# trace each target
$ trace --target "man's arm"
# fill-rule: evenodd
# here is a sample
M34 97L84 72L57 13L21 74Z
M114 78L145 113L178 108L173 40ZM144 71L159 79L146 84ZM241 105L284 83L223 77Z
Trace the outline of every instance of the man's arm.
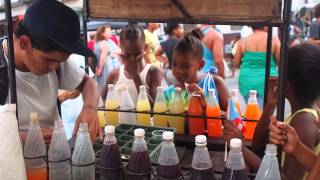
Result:
M100 127L97 114L97 106L99 97L99 93L98 88L96 84L88 75L84 75L84 77L81 83L76 89L82 93L84 103L82 111L77 119L74 130L73 135L76 135L77 132L79 127L80 123L88 123L89 127L89 133L92 141L93 143L95 139L98 134L101 141L102 140L102 136Z
M214 42L213 43L212 51L214 55L214 58L216 66L218 70L218 74L220 77L224 78L224 68L223 57L224 53L223 46L223 36L219 34L218 34L213 37Z

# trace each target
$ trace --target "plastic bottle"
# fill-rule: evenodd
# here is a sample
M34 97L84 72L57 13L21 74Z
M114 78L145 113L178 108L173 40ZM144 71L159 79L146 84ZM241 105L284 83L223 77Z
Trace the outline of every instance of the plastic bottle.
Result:
M71 157L71 153L69 145L67 141L66 135L64 129L63 123L61 120L57 120L56 122L55 120L55 125L50 145L48 153L49 167L49 180L60 180L62 179L67 180L71 180L72 175L71 174L71 166L70 161Z
M110 110L114 110L119 108L119 102L114 89L114 85L112 84L108 84L108 90L107 97L105 103L105 109ZM106 125L113 125L115 126L119 124L119 114L118 112L110 111L106 111Z
M147 112L149 113L151 112L151 108L150 104L146 90L146 86L145 85L141 85L139 88L139 94L137 102L137 111L143 112ZM137 120L138 124L146 126L151 126L151 123L150 118L151 118L150 114L145 114L137 113Z
M277 156L277 146L272 144L267 144L265 154L261 163L260 167L258 171L255 179L258 180L281 180Z
M47 170L45 158L46 156L46 147L42 133L39 124L38 114L34 112L30 114L30 116L31 122L28 131L25 143L24 150L24 155L27 173L27 179L30 180L46 180L47 178Z
M18 129L18 125L16 115L16 104L7 104L0 107L0 143L1 141L0 150L0 162L1 166L5 166L5 170L1 171L0 174L1 179L7 180L11 179L16 180L27 180L25 162L24 162L22 149Z
M241 108L238 96L239 93L237 89L231 89L231 97L235 103L235 105L237 109L240 116L242 116Z
M205 123L204 118L189 117L188 119L189 121L189 134L192 135L199 135L204 134L205 130ZM188 111L189 109L188 114L192 116L202 116L203 114L203 112L201 104L201 96L198 94L192 94L190 98L190 101Z
M221 117L222 114L221 111L216 95L215 89L209 89L209 97L207 98L207 102L206 115L209 117ZM220 119L211 118L207 118L207 122L208 136L213 137L221 137L222 135L222 120Z
M213 167L208 150L206 146L207 144L207 140L206 136L202 135L199 135L195 137L195 143L196 147L193 156L192 163L191 168L192 166L192 180L215 180Z
M239 139L235 138L230 140L230 149L224 171L222 178L222 180L246 180L249 178L248 177L245 171L245 165L241 149L242 149L242 141Z
M258 103L257 98L257 91L253 90L250 90L250 95L246 110L245 114L245 118L249 120L259 120L260 118L260 112ZM246 139L252 139L253 137L254 132L257 124L257 122L246 122L245 127L246 125L246 130L245 135L244 135Z
M156 113L166 113L168 110L168 106L167 106L165 98L163 93L163 89L162 87L158 87L157 89L157 93L155 101L155 104L153 110ZM153 118L154 122L154 126L165 127L169 126L168 125L168 119L170 118L172 118L165 115L154 115Z
M93 148L91 140L89 136L88 129L88 124L86 123L80 123L79 129L74 149L72 157L72 179L75 180L95 180L95 157Z
M122 180L123 178L123 173L122 162L120 153L116 138L115 137L115 127L113 126L106 126L105 129L105 135L104 144L101 152L101 156L98 163L100 167L99 171L100 173L100 179L103 180Z
M120 110L135 110L135 104L133 102L129 92L127 91L129 90L122 90L121 97L120 106ZM119 123L136 124L136 113L124 112L120 112L119 115Z
M177 179L182 176L180 165L178 157L173 140L174 136L173 132L168 131L164 131L162 139L164 140L162 142L160 154L158 159L157 174L158 179Z
M172 103L170 106L170 110L169 108L170 113L175 114L180 114L184 113L185 109L185 107L181 94L181 88L177 87L176 86L175 91L174 98ZM179 134L183 134L184 133L185 119L184 117L173 116L169 119L168 123L169 122L170 127L175 128L176 128L176 132Z
M126 168L128 180L151 180L151 174L152 168L150 159L145 139L144 140L145 134L145 130L140 128L136 129L135 129L134 133L135 139L132 147L132 151L131 156L128 162L127 168Z

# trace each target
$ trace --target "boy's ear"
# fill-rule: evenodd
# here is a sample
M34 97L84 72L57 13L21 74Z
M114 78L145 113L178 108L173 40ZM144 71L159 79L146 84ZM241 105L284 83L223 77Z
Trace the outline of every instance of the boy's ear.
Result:
M31 41L29 37L25 35L23 35L19 37L19 45L22 50L27 50L32 49L32 46Z
M199 66L199 70L201 70L204 66L205 65L205 61L202 59L200 59Z

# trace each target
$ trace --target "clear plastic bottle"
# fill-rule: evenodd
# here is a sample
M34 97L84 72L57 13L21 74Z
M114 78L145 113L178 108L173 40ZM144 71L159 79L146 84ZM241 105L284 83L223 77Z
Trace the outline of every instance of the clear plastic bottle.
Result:
M134 133L135 139L132 147L132 151L131 156L128 162L127 169L127 176L128 180L151 180L151 175L152 167L151 162L147 148L146 142L145 139L145 130L140 128L136 129L135 129Z
M175 114L180 114L184 113L185 109L185 107L181 94L181 88L177 87L176 86L175 91L174 98L172 103L170 106L170 113ZM175 116L177 117L172 116L169 120L169 123L170 127L176 128L177 132L177 133L182 134L184 133L185 122L185 118L183 117Z
M153 110L156 113L166 113L168 111L168 107L166 103L165 97L163 93L163 89L162 87L158 87L157 89L157 93ZM169 117L165 115L154 115L153 118L154 122L154 126L165 127L169 126L168 125L168 121Z
M160 154L158 159L157 176L160 179L177 179L182 175L180 167L179 159L173 141L174 136L173 132L168 131L164 131L162 139L164 140L162 142Z
M122 180L123 178L123 174L122 162L120 153L116 138L115 137L115 127L113 126L106 126L105 129L105 135L104 144L101 152L101 156L98 163L100 167L99 171L100 173L100 179L103 180Z
M1 141L0 150L0 163L2 167L5 166L0 172L1 179L8 180L27 180L25 162L24 162L22 149L18 129L18 122L16 116L16 104L7 104L0 107L0 143Z
M247 174L245 170L245 164L242 153L241 148L242 150L242 141L239 139L235 138L230 140L230 149L224 171L223 175L222 180L247 180L248 178Z
M38 114L34 112L30 114L30 116L31 122L28 131L24 147L24 155L27 173L27 179L30 180L46 180L47 178L47 170L45 158L46 156L46 147L44 139L39 124Z
M209 89L209 95L207 99L206 115L209 117L220 117L222 114L219 104L218 99L217 101L216 93L215 89ZM222 123L221 119L209 118L207 118L207 122L208 136L213 137L221 137L222 135Z
M208 150L206 146L207 144L207 140L206 136L202 135L199 135L195 137L195 143L196 147L193 156L192 163L191 168L192 166L192 180L215 180L213 167Z
M259 120L260 118L260 111L257 99L257 91L253 90L250 90L250 95L248 103L246 109L245 115L246 119L253 120ZM246 126L245 138L248 139L252 139L253 137L254 132L257 124L257 122L246 122L245 126Z
M260 167L258 171L255 179L258 180L281 180L277 156L277 146L273 144L267 144L265 154L261 163Z
M145 85L141 85L139 88L139 93L136 110L142 112L148 112L150 113L151 109L151 106L148 97ZM146 114L137 113L137 120L138 124L147 126L151 126L151 123L150 118L151 118L150 114Z
M105 109L111 110L115 110L115 109L119 108L119 101L116 95L115 89L113 84L108 84L108 91L106 100L105 105ZM114 125L114 126L118 125L119 121L119 113L117 112L110 111L106 111L106 124L109 125Z
M93 148L91 140L89 136L88 129L88 124L86 123L80 123L79 129L75 145L74 150L72 157L72 179L75 180L94 180L95 178L95 157Z
M71 152L66 136L64 129L63 123L61 120L57 120L56 122L55 120L55 125L50 145L48 153L49 167L49 180L60 180L62 179L67 180L71 180L72 175L71 174L71 166L70 162L71 156Z
M122 90L121 97L120 106L120 110L134 110L135 108L135 104L133 102L129 92L127 91L129 90ZM136 113L122 112L120 112L119 115L119 123L136 124Z

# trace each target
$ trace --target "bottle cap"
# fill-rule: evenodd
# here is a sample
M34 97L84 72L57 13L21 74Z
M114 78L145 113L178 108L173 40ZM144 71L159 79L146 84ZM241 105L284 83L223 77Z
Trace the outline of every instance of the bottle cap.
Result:
M79 130L84 131L88 131L88 124L86 123L80 123L79 128Z
M238 96L238 89L231 89L231 96Z
M161 93L163 92L163 89L160 85L158 88L157 86L157 91Z
M230 144L231 148L241 148L242 146L242 141L241 140L237 138L233 138L232 140L231 138Z
M173 132L169 131L165 131L162 136L163 140L171 140L175 137L174 136Z
M207 137L204 135L197 135L195 138L195 144L198 146L206 146L207 144Z
M134 132L134 136L139 136L137 137L145 136L145 130L141 128L137 128L139 129L135 129Z
M257 91L255 90L250 90L249 94L251 95L249 96L256 96L257 95Z
M273 144L267 144L266 147L266 153L275 154L277 154L277 146Z
M109 126L106 126L104 130L105 130L105 134L114 134L115 132L115 127L111 125L107 125Z
M180 87L176 87L175 90L176 91L181 91L181 88Z
M38 124L39 120L38 117L38 113L36 112L31 112L30 115L31 123L34 124Z
M114 84L108 84L108 90L113 89L114 89Z
M142 91L145 91L146 90L146 86L144 85L141 85L139 86L140 92Z

